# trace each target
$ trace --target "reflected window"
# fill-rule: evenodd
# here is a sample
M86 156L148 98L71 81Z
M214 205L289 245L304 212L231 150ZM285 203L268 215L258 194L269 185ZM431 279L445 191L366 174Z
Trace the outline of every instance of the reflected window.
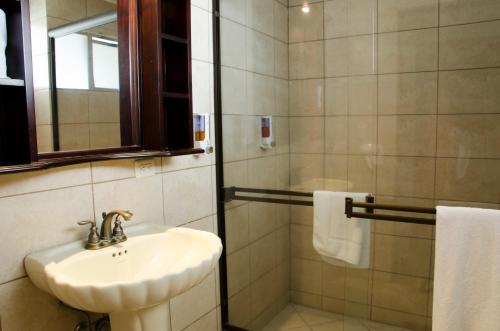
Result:
M88 39L86 35L80 34L72 34L55 39L56 77L56 82L57 88L78 89L89 89L89 54Z
M92 49L93 79L95 88L112 89L119 89L119 79L118 43L112 40L98 37L92 37Z

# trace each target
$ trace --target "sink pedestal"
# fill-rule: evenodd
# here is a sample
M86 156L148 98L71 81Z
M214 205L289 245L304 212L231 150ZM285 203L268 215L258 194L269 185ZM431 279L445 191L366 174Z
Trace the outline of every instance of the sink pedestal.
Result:
M110 313L111 331L170 331L170 325L169 302L168 301L156 306L136 311L121 312L115 313Z

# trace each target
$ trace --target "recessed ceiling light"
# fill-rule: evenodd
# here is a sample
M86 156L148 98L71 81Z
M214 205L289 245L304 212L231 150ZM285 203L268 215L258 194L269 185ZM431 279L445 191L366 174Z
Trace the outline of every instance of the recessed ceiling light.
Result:
M302 7L302 12L306 14L310 12L310 8L308 4L309 3L304 3Z

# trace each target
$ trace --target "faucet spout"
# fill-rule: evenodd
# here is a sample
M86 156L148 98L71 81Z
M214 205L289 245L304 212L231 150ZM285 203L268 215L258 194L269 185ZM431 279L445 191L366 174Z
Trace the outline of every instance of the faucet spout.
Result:
M129 211L119 210L115 210L108 213L103 213L103 221L101 226L100 239L100 240L105 241L110 241L112 238L112 227L113 219L116 215L117 218L121 216L123 219L127 221L131 219L133 215L134 214Z

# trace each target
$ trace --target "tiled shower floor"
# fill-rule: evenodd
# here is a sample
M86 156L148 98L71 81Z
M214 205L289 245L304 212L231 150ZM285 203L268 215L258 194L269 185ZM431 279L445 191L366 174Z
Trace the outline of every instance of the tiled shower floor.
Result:
M281 331L285 330L290 331L409 331L411 330L387 325L367 320L354 318L305 307L298 305L290 304L273 319L262 331Z

